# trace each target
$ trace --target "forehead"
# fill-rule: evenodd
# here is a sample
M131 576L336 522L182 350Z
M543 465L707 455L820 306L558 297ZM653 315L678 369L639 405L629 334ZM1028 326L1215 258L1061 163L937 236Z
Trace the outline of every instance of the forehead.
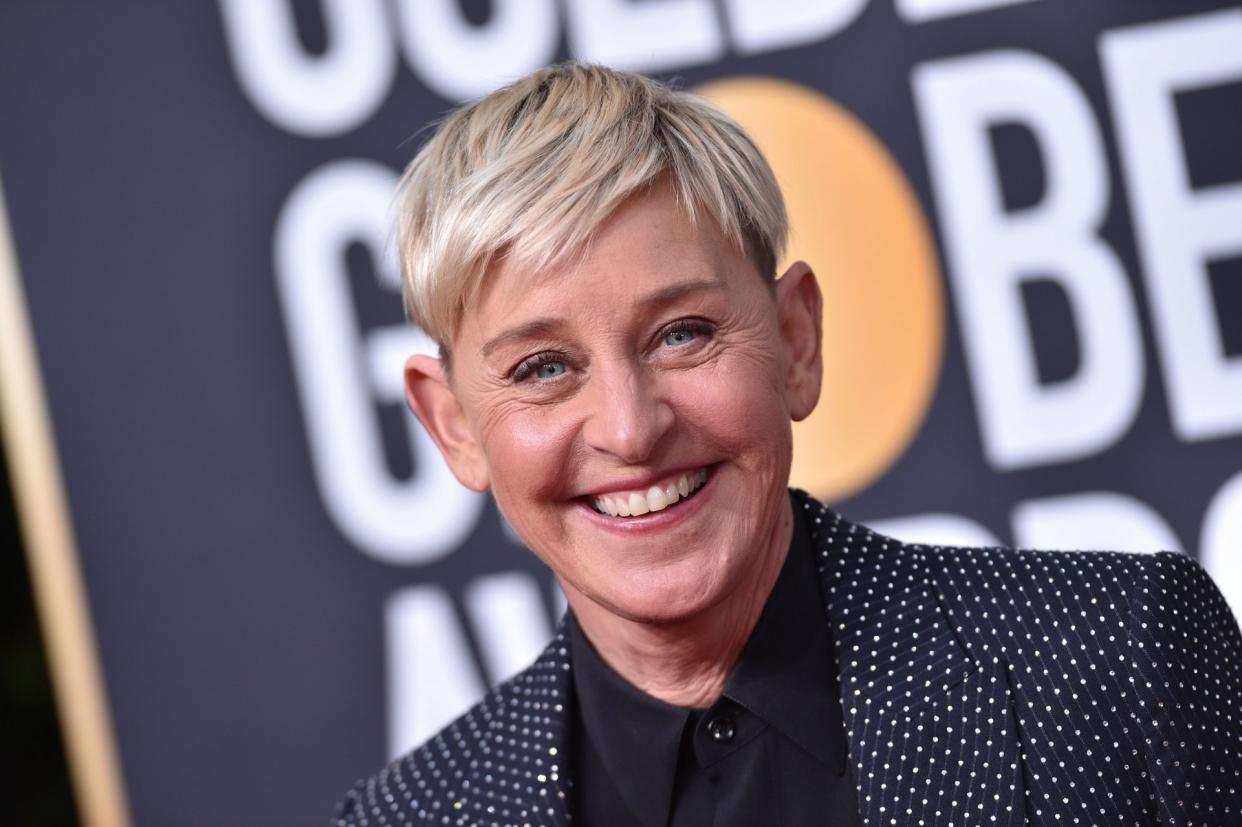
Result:
M702 289L708 282L727 292L734 288L737 275L753 285L763 282L752 262L731 243L708 215L701 212L694 219L667 186L658 185L628 199L598 227L587 247L569 254L549 268L532 267L512 258L502 258L486 272L476 303L463 314L462 333L472 328L487 335L522 322L529 317L561 313L581 318L614 314L625 307L649 304L656 298L669 298L692 285Z

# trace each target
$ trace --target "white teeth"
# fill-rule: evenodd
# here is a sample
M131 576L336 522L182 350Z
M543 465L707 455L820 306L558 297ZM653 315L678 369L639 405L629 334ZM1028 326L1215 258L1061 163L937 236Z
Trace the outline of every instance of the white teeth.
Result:
M614 517L640 516L648 513L661 511L687 497L705 483L708 471L704 468L697 471L679 475L676 479L667 479L643 492L618 493L594 498L592 502L597 510Z
M637 493L633 493L629 495L629 510L631 516L640 516L647 513L651 510L645 497Z
M664 491L665 497L668 505L672 505L679 501L680 497L677 485L674 483L670 483Z

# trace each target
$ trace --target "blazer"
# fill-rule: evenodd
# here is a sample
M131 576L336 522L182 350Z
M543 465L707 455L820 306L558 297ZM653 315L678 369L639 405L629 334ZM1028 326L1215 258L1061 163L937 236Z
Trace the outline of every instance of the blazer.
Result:
M840 683L840 694L862 819L866 825L1242 825L1242 639L1236 622L1216 586L1194 560L1176 553L1058 552L906 544L845 520L800 491L794 501L808 511ZM533 665L487 694L481 702L431 740L355 786L337 808L337 825L569 825L573 795L569 749L573 696L569 647L560 631Z

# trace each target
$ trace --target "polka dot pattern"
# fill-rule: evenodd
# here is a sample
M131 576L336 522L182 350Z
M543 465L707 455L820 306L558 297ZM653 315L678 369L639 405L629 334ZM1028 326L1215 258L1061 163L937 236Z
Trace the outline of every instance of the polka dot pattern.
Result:
M859 778L859 805L867 825L1242 825L1242 642L1236 622L1214 584L1193 559L1174 553L1057 552L907 545L848 522L809 498L802 499L813 524L828 616L833 628L850 752Z
M848 522L800 491L795 499L812 525L828 621L832 627L850 754L857 775L859 808L866 825L1186 825L1242 825L1242 636L1216 586L1192 559L1173 553L1058 552L909 545ZM572 783L565 775L572 685L567 644L560 632L537 661L427 743L356 786L339 807L336 825L568 825Z
M335 825L342 827L388 827L392 825L470 825L474 827L562 827L570 822L568 798L572 782L566 777L570 691L572 686L568 644L562 628L534 664L487 694L481 702L418 749L394 761L375 776L359 782L339 806Z

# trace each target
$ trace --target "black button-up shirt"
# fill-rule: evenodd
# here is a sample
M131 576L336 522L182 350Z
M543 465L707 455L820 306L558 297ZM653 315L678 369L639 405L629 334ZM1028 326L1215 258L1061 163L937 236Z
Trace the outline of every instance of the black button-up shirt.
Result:
M568 620L576 701L572 766L575 782L575 822L592 827L649 827L789 825L825 825L851 827L860 824L856 787L849 763L829 628L820 589L808 527L797 505L790 549L770 597L717 702L705 710L673 706L647 695L625 681L596 653L571 614Z

